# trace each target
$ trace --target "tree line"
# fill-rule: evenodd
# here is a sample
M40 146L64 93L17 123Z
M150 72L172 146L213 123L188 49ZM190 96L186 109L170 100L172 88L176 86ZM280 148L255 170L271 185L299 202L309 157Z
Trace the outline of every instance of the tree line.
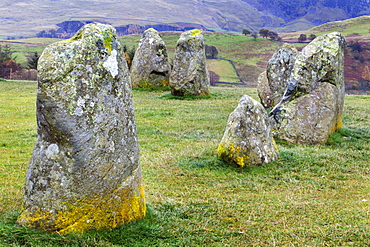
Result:
M259 35L263 38L268 38L275 41L281 41L282 39L278 34L278 33L271 30L265 29L260 29L259 31ZM299 39L298 37L298 42L304 42L308 40L311 41L316 38L316 35L314 34L310 34L308 35L304 34L300 34ZM255 38L256 39L258 34L247 29L243 29L242 32L243 35L249 35Z
M11 48L7 43L6 45L0 45L0 78L5 79L33 80L37 80L37 72L36 72L39 55L36 51L31 55L27 56L27 61L26 66L22 66L18 63L16 61L17 58Z
M264 38L270 38L272 40L277 41L281 41L281 37L278 34L278 33L271 30L265 29L260 29L259 31L259 35ZM242 32L243 35L249 35L255 39L257 38L257 33L253 32L248 29L243 29Z

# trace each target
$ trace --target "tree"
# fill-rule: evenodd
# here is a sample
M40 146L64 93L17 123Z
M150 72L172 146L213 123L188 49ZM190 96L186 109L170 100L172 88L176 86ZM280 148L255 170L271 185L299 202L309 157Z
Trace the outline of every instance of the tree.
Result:
M269 30L267 29L260 29L259 33L263 38L267 38L268 36Z
M0 78L11 78L12 73L13 73L21 68L21 66L15 62L16 57L14 56L10 46L6 44L7 45L1 46L0 44Z
M133 45L131 49L130 49L126 46L128 45L124 45L123 48L124 54L129 68L130 70L131 64L135 55L136 50L134 46Z
M313 40L317 37L316 36L315 34L310 34L308 38L308 39L312 41Z
M29 56L28 55L27 62L27 68L30 69L37 69L38 60L40 56L38 55L37 50L33 55Z
M360 53L361 52L363 51L363 48L361 44L357 41L353 43L352 41L348 46L351 47L352 51L355 52L356 52L356 51Z
M251 34L251 31L247 29L243 29L242 32L243 35L247 35Z
M268 31L267 36L272 40L278 40L278 34L276 32L272 31Z
M0 62L4 62L10 60L10 59L14 59L15 61L16 57L11 53L13 53L10 46L6 44L7 45L1 46L0 44Z
M299 42L303 42L307 40L307 38L306 34L300 34L299 38L298 39Z
M205 53L207 58L213 59L217 57L218 53L218 51L216 47L215 46L211 46L205 45Z
M12 74L21 69L21 66L14 61L16 60L10 59L6 61L1 63L0 66L0 76L1 78L12 79Z
M212 85L214 85L219 81L220 77L220 76L213 71L209 71L210 83Z

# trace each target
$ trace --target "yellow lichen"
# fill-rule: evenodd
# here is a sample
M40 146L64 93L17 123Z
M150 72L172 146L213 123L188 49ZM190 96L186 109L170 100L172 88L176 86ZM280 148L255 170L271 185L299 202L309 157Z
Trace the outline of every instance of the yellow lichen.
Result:
M195 36L201 34L202 32L202 30L198 29L195 29L191 30L191 36Z
M336 120L336 122L334 123L332 128L330 129L329 134L330 134L340 129L341 127L342 129L342 113L340 113Z
M228 145L221 144L219 145L217 153L219 157L226 161L226 162L235 164L240 167L244 167L248 165L247 162L248 162L250 158L240 146L235 146L233 143Z
M133 196L127 199L121 201L117 199L113 200L111 198L88 200L87 201L81 200L74 205L67 205L68 210L59 212L55 223L57 228L59 228L58 232L62 234L70 232L83 232L90 229L99 229L106 228L111 229L134 220L142 218L146 213L146 211L143 186L139 186L137 190L132 192ZM125 197L127 192L125 192L117 197Z
M278 153L279 151L278 147L273 137L271 137L272 143L276 152Z
M102 196L98 195L80 199L73 202L63 203L67 209L52 213L52 210L43 209L36 212L30 212L26 211L21 214L17 222L29 228L36 228L51 232L57 232L61 234L72 232L82 232L93 229L111 229L134 220L140 219L145 216L146 210L144 190L143 186L139 185L136 189L132 189L132 184L141 183L140 178L136 178L128 186L120 187L113 191Z

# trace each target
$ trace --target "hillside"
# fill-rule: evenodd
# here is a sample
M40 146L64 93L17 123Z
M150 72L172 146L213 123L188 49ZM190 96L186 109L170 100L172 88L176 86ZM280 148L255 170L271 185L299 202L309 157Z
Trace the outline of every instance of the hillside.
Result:
M364 16L343 21L329 23L304 31L289 33L282 33L278 34L283 38L281 42L273 41L269 39L259 37L255 39L251 37L238 34L234 34L219 32L204 32L205 40L205 44L209 46L215 46L218 51L217 59L207 59L208 69L220 76L219 81L235 83L243 83L250 87L256 86L258 75L266 69L267 62L276 51L286 42L292 43L300 50L310 41L298 42L298 37L302 34L310 35L311 34L319 35L336 31L342 32L345 36L348 44L345 54L345 81L348 92L355 93L369 93L369 85L365 85L370 79L370 75L365 75L370 67L370 36L368 28L368 24L370 20L370 16ZM15 50L16 61L24 66L26 65L27 57L37 52L41 54L42 50L49 44L58 41L58 39L33 38L31 39L22 39L16 40L0 41L0 45L9 44L14 52ZM170 60L174 53L177 41L181 32L161 32L166 44ZM141 35L128 35L120 37L121 43L131 50L135 50L140 39ZM239 76L237 74L231 63L227 61L231 61L235 66Z
M147 25L156 25L176 23L191 23L201 25L216 31L233 31L240 32L244 27L257 32L261 28L269 28L281 32L303 30L331 21L342 20L370 13L370 2L366 0L298 0L294 1L286 0L236 0L222 1L210 0L206 1L196 0L179 0L175 2L168 0L158 0L154 1L146 0L129 1L107 0L72 0L68 1L62 0L2 0L0 4L0 36L7 37L35 37L37 33L43 30L58 29L57 24L67 21L96 21L109 23L116 27L130 24Z

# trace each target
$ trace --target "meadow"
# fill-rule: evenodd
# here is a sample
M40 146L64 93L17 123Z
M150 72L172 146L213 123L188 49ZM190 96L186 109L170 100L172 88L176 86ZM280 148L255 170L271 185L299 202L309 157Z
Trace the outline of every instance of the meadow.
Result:
M370 96L346 95L342 130L331 135L326 145L311 146L294 144L278 141L280 159L268 164L241 169L225 163L216 157L217 147L223 134L228 116L233 111L242 95L247 94L258 100L255 88L221 87L211 87L211 97L197 98L171 98L168 91L133 90L141 159L148 211L146 217L113 230L92 231L80 234L75 233L66 235L50 234L17 226L15 222L20 212L22 200L22 189L28 164L37 135L35 112L36 82L0 81L0 246L370 246L370 167L369 163L370 147Z

